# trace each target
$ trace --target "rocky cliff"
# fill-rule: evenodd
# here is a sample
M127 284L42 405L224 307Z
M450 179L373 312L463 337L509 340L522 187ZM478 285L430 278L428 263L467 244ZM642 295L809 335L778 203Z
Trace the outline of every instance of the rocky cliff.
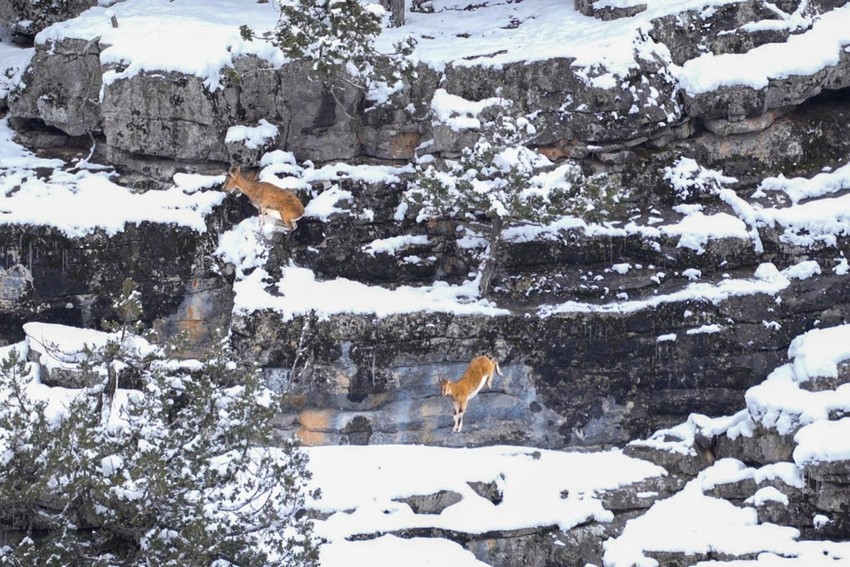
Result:
M138 280L145 296L148 322L192 330L198 340L231 320L236 343L273 374L285 376L293 390L292 427L315 441L473 443L530 442L549 447L620 444L686 418L690 412L727 413L740 406L744 390L782 361L790 338L814 326L845 321L847 279L833 271L847 247L841 216L833 218L829 236L795 219L803 205L780 190L764 193L765 179L814 176L846 162L850 63L840 36L833 57L803 73L736 83L693 79L709 72L705 54L745 61L763 47L792 49L826 24L812 15L841 13L833 3L782 6L808 24L772 32L748 32L747 23L787 21L753 3L737 2L712 11L690 11L647 18L635 40L633 60L623 74L561 58L498 64L458 62L437 71L421 64L416 82L375 108L356 90L330 92L295 63L276 67L256 56L235 56L215 89L188 73L149 71L130 73L110 61L107 40L78 31L38 35L32 61L19 87L9 95L9 118L22 142L44 152L69 156L96 141L96 155L117 167L118 181L142 191L167 187L174 172L220 173L228 163L257 166L264 152L286 150L298 160L392 160L399 173L368 180L339 165L301 176L304 201L334 190L346 193L332 216L307 218L292 237L274 236L264 270L275 276L290 262L311 270L320 281L341 278L381 288L463 282L478 266L480 248L461 246L451 223L423 225L397 211L411 175L402 165L415 151L454 156L470 139L470 132L447 126L429 111L436 89L472 102L500 93L538 116L541 127L533 145L554 160L574 160L590 181L612 188L621 197L598 218L542 229L537 237L506 238L491 299L504 311L497 317L441 312L379 316L367 312L318 315L307 310L285 321L271 308L231 314L233 270L212 256L217 236L253 210L243 202L229 197L201 233L159 223L132 225L119 234L70 237L49 227L3 225L5 338L20 337L19 323L33 318L93 326L108 313L108 301L125 273ZM497 355L508 376L474 405L464 439L448 435L447 401L434 397L437 375L458 376L467 360L481 351ZM803 261L816 262L820 273L738 293L731 283L749 279L759 265L770 261L782 271ZM277 128L261 147L225 140L229 127L262 120ZM417 234L417 245L375 253L369 243ZM727 232L688 232L696 217L733 225ZM823 199L841 196L837 186ZM697 163L683 167L682 156Z
M123 40L87 24L103 14L94 7L57 34L55 25L36 37L30 66L8 98L8 120L19 143L64 166L3 166L7 198L38 180L48 185L67 179L70 163L93 150L91 161L107 164L116 182L140 195L173 188L175 174L205 174L200 192L214 192L227 165L259 166L290 183L309 207L296 232L257 238L249 234L254 210L244 198L221 196L196 229L158 221L129 221L119 232L101 227L70 233L52 221L14 222L14 212L0 211L0 341L20 340L22 322L38 320L93 327L110 314L110 301L127 275L139 282L147 322L168 332L187 330L199 348L215 328L228 328L239 351L288 393L280 426L311 444L423 443L452 446L527 444L545 448L620 446L685 421L692 412L713 416L732 415L745 406L745 393L786 361L790 340L811 329L844 324L850 312L846 199L850 181L850 41L848 8L835 1L765 3L746 0L683 10L581 3L588 30L628 21L624 65L588 65L580 56L518 59L499 52L465 53L443 65L420 64L417 79L379 106L355 88L331 91L297 63L274 64L254 54L233 54L212 83L189 71L135 68L110 54ZM505 236L491 296L482 302L468 284L482 260L482 235L464 234L450 221L420 223L402 204L416 156L452 157L473 141L476 132L447 125L433 103L437 91L473 102L500 94L540 120L533 146L557 165L575 163L584 181L608 188L618 198L593 214ZM471 403L463 435L453 435L450 402L436 394L439 376L459 378L468 360L484 352L498 357L505 374ZM806 468L818 489L801 488L788 498L843 515L834 533L846 536L846 510L827 494L833 484L846 486L846 471ZM757 456L731 447L719 433L708 442L713 458L734 457L753 466L789 460L789 452ZM232 126L254 127L262 120L275 128L261 145L227 138ZM402 307L409 291L453 295L450 306ZM789 70L753 62L789 60L823 37L824 51ZM499 544L470 539L467 544L496 565L511 564ZM245 239L251 252L234 259L222 251L225 234ZM530 565L571 564L550 545ZM117 35L143 9L128 2ZM338 300L338 308L312 302L311 292ZM545 540L545 534L529 532L512 541ZM692 476L700 466L666 465ZM354 288L377 300L344 297ZM531 26L535 18L518 18L514 27ZM600 557L596 547L582 561ZM340 280L357 287L333 288Z

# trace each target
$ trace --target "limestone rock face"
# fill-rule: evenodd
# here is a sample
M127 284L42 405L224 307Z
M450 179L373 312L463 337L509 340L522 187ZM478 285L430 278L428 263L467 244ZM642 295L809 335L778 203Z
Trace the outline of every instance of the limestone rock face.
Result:
M229 281L210 260L208 255L216 245L211 234L200 234L188 229L145 223L138 225L128 225L124 231L112 237L97 233L79 238L70 238L55 229L9 226L0 226L0 265L6 266L0 272L0 338L5 344L23 338L22 324L29 321L40 321L99 329L103 319L116 319L111 307L112 300L119 296L123 279L130 277L136 281L144 308L143 320L169 334L186 330L191 341L200 346L210 339L211 332L226 325L232 304L232 291Z
M276 324L274 313L266 317L236 317L232 323L238 345L275 375L274 367L280 368L287 391L287 402L280 419L282 430L294 432L308 443L425 443L451 446L528 443L541 446L563 446L564 440L551 427L561 419L539 402L535 385L530 381L529 370L522 365L503 365L504 376L495 376L492 389L484 389L470 403L464 418L463 434L452 434L452 401L439 396L438 379L442 377L458 380L467 366L461 353L477 344L484 350L492 322L441 315L410 317L402 316L379 320L369 317L349 315L324 321L303 319L285 327ZM268 350L260 344L277 346Z
M727 318L741 322L729 331L708 336L688 335L684 312L694 306L686 303L624 316L576 314L539 319L516 316L491 317L424 314L385 317L341 315L319 320L304 316L282 325L278 315L268 311L234 318L233 335L239 350L284 382L291 399L281 418L281 427L312 443L348 443L353 432L372 443L425 443L451 446L517 442L552 448L622 444L652 430L684 421L691 411L716 415L733 414L743 405L743 393L784 361L786 340L760 323L745 324L753 298L729 302L701 313L706 319ZM459 379L472 353L491 353L500 360L505 377L496 377L492 390L483 390L469 405L462 434L452 434L451 401L437 396L437 380L442 376ZM835 301L827 308L809 312L810 319L800 316L805 293L805 281L788 290L779 319L791 335L804 331L813 320L846 312L847 283L837 278L832 286L817 288ZM790 449L765 437L718 444L717 455L769 462L788 459ZM657 335L679 333L679 340L659 346ZM676 469L693 475L704 466L695 456L694 466Z
M279 106L286 108L289 130L286 147L300 159L311 159L319 161L327 161L335 159L349 159L361 154L360 142L357 137L356 128L358 109L362 100L362 94L350 85L343 88L337 87L333 91L319 82L309 78L309 73L303 67L290 65L284 68L279 77Z
M743 31L746 23L776 18L776 14L757 1L726 4L710 11L686 11L652 20L647 36L640 36L634 64L621 76L575 65L575 60L563 58L489 66L484 55L481 60L448 65L442 73L420 64L416 80L380 105L365 99L361 91L341 80L333 88L311 78L307 68L295 62L276 69L254 56L238 56L231 67L221 70L219 84L207 85L189 74L148 72L122 78L121 68L101 67L97 55L103 47L97 38L69 40L39 45L24 87L10 97L11 117L19 131L36 130L39 124L55 127L72 137L90 133L103 137L104 155L128 169L164 181L173 170L198 171L201 163L233 161L223 139L229 126L267 120L279 127L278 148L292 151L299 160L324 161L357 158L408 160L418 151L451 157L476 140L475 130L456 130L432 121L431 102L437 88L473 102L499 95L514 101L522 112L535 112L540 123L533 145L550 158L592 159L616 170L637 159L638 152L676 145L731 161L739 154L774 154L790 163L799 163L806 150L786 140L797 134L788 121L776 126L783 116L809 99L850 86L850 54L839 48L836 63L812 72L769 81L765 87L725 86L703 92L691 92L677 84L675 66L683 66L705 53L722 54L741 53L789 38L788 30ZM602 18L628 16L645 7L639 3L601 10L581 1L579 7ZM824 12L834 8L838 3L824 0L805 9ZM800 6L790 1L783 8L791 13ZM174 162L170 168L161 164L162 159ZM701 135L705 127L714 137ZM105 81L102 98L97 95ZM31 136L33 142L48 140Z
M711 429L719 424L700 415L676 429L659 431L649 439L631 441L624 450L625 454L649 460L666 468L674 478L693 478L709 465L724 463L727 473L713 476L702 476L702 491L708 496L727 500L736 506L754 508L759 522L795 528L801 533L801 539L846 541L850 536L850 466L844 451L819 450L813 453L804 446L812 440L803 433L807 428L818 427L818 443L830 430L842 431L848 418L833 413L813 418L813 423L789 410L782 422L764 421L764 406L752 401L744 410L734 415L728 423L730 428ZM800 390L815 391L822 395L839 397L850 379L846 363L839 363L835 375L831 371L819 371L829 376L799 382ZM664 558L675 564L680 560L674 557Z
M605 492L600 495L603 505L607 509L619 514L637 510L645 510L649 508L656 502L666 498L679 491L685 485L684 476L660 476Z
M812 488L815 494L814 505L818 510L831 515L835 518L837 523L847 529L850 525L850 460L845 459L819 463L805 466L805 472L814 482Z
M754 130L772 122L774 113L782 112L826 91L843 88L850 84L850 58L845 50L837 49L836 54L837 62L810 73L795 74L786 78L769 79L768 84L761 88L746 86L723 86L703 92L693 93L683 89L684 114L705 122L707 127L716 133L732 134L741 129ZM785 29L746 30L742 26L749 22L776 18L762 3L746 1L722 6L712 11L686 11L654 20L650 37L668 47L674 64L683 65L705 53L720 55L745 53L768 43L782 43L789 38L789 31ZM826 12L836 7L836 2L827 1L814 3L807 8L814 12ZM790 2L782 9L788 9L790 13L799 8L799 3Z
M692 94L685 92L684 102L688 115L709 119L728 117L747 117L758 116L774 110L797 105L827 90L841 89L850 86L850 55L841 49L838 63L809 75L794 76L782 79L771 79L766 87L759 89L745 86L721 87L716 90L705 93Z
M332 93L318 82L310 80L305 70L297 65L289 65L279 70L270 70L255 58L244 58L225 79L227 84L223 89L211 90L198 78L177 73L146 73L113 82L105 89L103 102L104 132L109 149L114 154L138 154L187 161L229 161L224 139L227 128L239 122L254 122L263 117L281 126L281 147L293 150L300 159L347 159L359 154L359 145L351 121L359 99L353 88ZM291 109L298 104L297 113Z
M384 317L342 314L318 321L308 313L285 322L273 311L239 315L232 323L239 352L266 368L267 375L292 392L280 420L282 431L299 433L309 443L423 442L441 444L533 443L545 447L620 445L686 419L691 411L721 416L740 410L744 392L784 361L790 339L815 325L834 325L850 318L848 280L826 269L835 262L835 247L800 247L785 240L782 233L767 227L760 231L761 253L749 239L726 238L706 242L701 253L679 245L679 237L593 236L576 229L562 232L557 240L504 243L492 298L513 314L496 318L430 313ZM33 319L97 327L124 274L133 276L152 293L147 321L162 319L165 329L188 328L203 334L207 321L231 321L229 277L212 271L206 259L215 237L186 236L187 250L180 230L143 226L124 235L71 242L52 233L42 242L42 229L13 229L2 239L8 252L0 273L3 337L7 342L20 336L20 322ZM353 196L329 223L305 218L295 233L273 245L266 268L273 276L291 261L312 271L318 279L348 278L371 286L421 285L438 279L460 284L478 266L474 251L458 247L452 222L417 224L413 218L395 219L405 181L373 184L346 180L339 185ZM794 280L782 293L728 298L716 303L684 299L661 302L653 308L626 312L564 312L540 316L541 304L557 305L566 300L614 301L618 292L632 298L673 295L691 283L680 271L685 267L699 270L706 281L751 276L761 261L790 265L803 260L818 260L825 273L808 280ZM837 135L848 122L844 99L838 97L788 113L764 132L774 132L781 123L799 144L801 161L793 168L816 172L847 151L847 138ZM737 134L727 139L706 132L692 141L676 141L654 156L609 177L614 182L645 188L619 213L626 219L628 206L663 210L674 202L661 177L676 153L716 139L715 147L761 134ZM437 396L438 377L459 378L471 357L484 352L498 356L506 375L470 403L463 434L451 434L451 400ZM717 442L716 455L769 462L786 459L794 447L765 438ZM781 163L775 156L760 162L761 146L755 140L735 156L705 152L698 159L721 169ZM427 237L421 242L394 253L369 253L369 242L402 234ZM718 325L717 333L690 334L702 325ZM256 213L248 204L229 223ZM623 275L609 268L618 262L633 266ZM411 256L429 259L421 264L403 261ZM215 174L224 171L214 162L205 162ZM703 198L707 213L719 205ZM676 335L676 341L658 342L663 335ZM776 326L765 326L765 313L769 313ZM846 249L846 240L840 236L837 248ZM116 264L118 249L127 257ZM65 258L53 249L72 251Z
M783 266L816 259L822 267L833 265L835 249L794 247L773 230L760 231L761 254L749 239L720 239L706 243L701 253L679 246L677 238L589 236L579 231L565 231L555 240L504 243L492 298L513 313L495 317L428 312L380 317L364 314L337 314L320 318L307 313L284 319L273 311L241 313L233 320L233 336L239 350L292 395L281 417L282 431L296 432L310 443L362 443L403 442L481 445L496 442L532 442L544 447L620 445L686 419L691 412L718 415L735 414L744 404L744 393L786 360L789 340L815 325L839 325L850 313L847 278L826 270L816 278L794 281L777 293L727 297L717 302L675 296L692 283L679 272L684 265L699 270L704 281L751 277L759 263L769 260ZM344 277L371 286L421 285L438 279L460 284L476 266L474 255L454 245L454 227L393 220L403 184L341 183L353 198L340 204L340 215L327 224L306 219L289 239L275 246L266 267L274 275L292 260L325 281ZM451 434L451 400L437 396L438 377L459 378L471 357L485 353L497 356L506 374L471 402L462 434ZM732 457L748 462L786 461L794 446L766 435L753 438L721 439L713 449L717 458ZM618 292L632 298L670 297L644 310L578 310L540 315L539 306L563 301L612 302ZM426 236L418 243L391 253L368 253L372 240L405 235ZM649 174L664 168L643 164L641 186L659 187ZM679 471L694 474L706 465L697 458ZM431 259L421 266L403 262L410 255ZM632 267L622 275L609 267L620 262ZM766 312L775 324L765 325Z
M174 73L152 73L114 81L104 91L102 110L105 134L109 140L110 151L174 158L180 160L227 161L227 156L217 117L216 101L198 78Z
M725 53L741 53L768 42L780 40L787 31L778 30L764 31L757 33L745 33L738 28L749 22L775 17L763 4L752 0L719 6L716 10L707 11L699 10L689 10L653 20L653 26L649 34L654 40L664 44L669 48L673 62L680 65L706 52L718 54Z
M562 532L555 527L530 533L508 533L500 532L487 534L491 537L469 541L465 545L478 559L496 567L509 567L523 565L531 567L544 567L548 565L556 565L568 567L580 567L600 560L602 553L601 542L609 537L615 537L625 522L616 520L609 524L593 523L574 528L567 532Z
M502 96L518 103L522 111L540 110L539 118L544 125L533 142L554 157L582 157L588 153L587 144L619 148L628 147L670 134L671 127L685 118L674 94L675 83L659 59L640 60L640 68L634 70L634 76L623 77L619 85L594 86L592 70L577 70L570 59L559 58L544 61L507 64L498 68L488 67L449 66L446 70L444 87L449 93L470 100L480 100L492 96L500 89ZM435 151L457 151L461 149L435 139ZM644 110L637 113L631 111L635 106ZM467 143L461 136L456 144Z
M26 87L12 92L9 97L9 105L13 121L40 120L46 125L56 128L69 136L79 136L102 129L99 100L101 77L99 56L100 46L98 42L89 42L77 39L67 39L63 41L38 45L30 66L23 78Z
M710 126L711 120L705 125L710 131L682 145L690 146L691 153L700 163L723 165L724 171L744 182L754 182L758 170L764 169L785 171L789 175L796 175L817 163L827 163L838 160L850 150L850 142L845 137L834 135L844 129L850 120L850 110L845 97L838 92L801 105L788 112L770 112L749 121L770 121L770 126L764 129L757 128L747 131L740 126L749 120L721 120ZM723 131L714 133L720 127Z
M294 63L276 70L254 57L241 57L222 77L223 87L213 88L194 76L173 72L146 72L122 78L120 68L102 68L98 56L102 47L97 40L65 39L54 43L40 44L22 87L12 94L9 101L13 119L23 131L29 128L27 120L35 120L75 137L94 132L105 137L105 154L112 161L138 171L157 174L148 164L148 160L167 159L177 163L226 162L230 159L224 140L228 126L266 119L278 125L281 133L279 147L293 151L299 159L347 159L360 154L360 144L355 125L362 94L351 86L330 89L311 79L303 66ZM385 141L376 134L374 143L396 145L396 157L410 157L418 140L416 136ZM104 75L107 79L101 100L100 95Z
M758 431L754 436L740 436L734 439L724 436L717 440L716 455L721 458L726 457L736 458L745 462L772 463L790 461L795 445L791 435L781 435L774 430Z

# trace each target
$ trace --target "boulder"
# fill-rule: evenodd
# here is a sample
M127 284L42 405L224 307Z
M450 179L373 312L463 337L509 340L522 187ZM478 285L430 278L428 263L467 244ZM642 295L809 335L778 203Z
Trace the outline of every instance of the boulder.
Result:
M576 526L566 531L562 531L554 527L548 528L541 528L531 533L508 533L500 532L485 534L484 538L474 538L464 544L479 560L495 567L548 567L554 565L566 567L584 567L589 564L601 565L603 552L602 542L610 538L617 537L622 531L627 521L637 514L624 514L616 517L611 523L601 523L593 522Z
M497 505L503 500L503 493L496 481L484 482L474 481L476 482L466 482L474 492L483 498L489 501L495 505Z
M757 0L746 0L741 2L730 3L717 6L712 10L693 9L653 19L649 34L651 38L669 48L673 62L680 65L706 52L719 53L742 53L760 45L781 39L781 31L771 31L771 33L744 33L740 31L741 26L750 22L774 18L775 14Z
M730 482L717 483L707 490L703 492L709 496L737 502L741 503L755 493L758 488L753 478L746 478L741 480Z
M633 71L634 76L620 77L616 85L594 86L593 75L598 71L574 67L572 59L556 58L543 61L510 63L497 67L460 65L447 67L443 87L451 94L474 101L494 96L497 92L518 104L520 110L526 112L537 111L541 123L534 144L545 148L552 157L588 155L587 145L607 147L609 151L671 134L670 128L685 117L674 95L675 83L665 69L665 62L654 59L642 59ZM438 147L442 151L459 151L460 148ZM633 107L642 108L641 113L630 112ZM455 143L468 143L463 137ZM559 156L558 148L564 148L563 153Z
M409 505L414 514L439 514L448 507L461 501L463 496L455 492L443 490L434 494L426 495L415 495L397 501Z
M767 523L798 528L803 532L810 533L814 527L814 518L820 511L816 508L807 492L803 489L786 485L779 482L772 484L787 501L781 499L767 499L757 503L756 507L759 523Z
M605 2L596 2L585 0L575 0L574 4L577 11L584 15L597 18L604 21L630 17L642 12L646 10L647 6L645 3L635 2L631 4L625 3L620 6Z
M815 523L813 527L817 536L841 540L850 539L850 460L844 459L829 460L805 465L804 472L810 480L808 487L810 498L801 503L812 518L817 513L827 520ZM811 506L816 509L811 512Z
M10 30L15 41L21 43L31 43L35 35L43 29L57 22L73 18L89 8L97 5L97 0L64 0L60 2L43 3L26 0L0 0L0 26Z
M602 492L598 495L605 509L610 510L616 514L620 515L626 512L649 509L655 502L668 498L679 491L686 482L686 476L672 475L652 477L642 481Z
M837 63L823 68L808 75L793 75L786 78L769 79L767 87L757 88L743 85L729 86L722 86L712 91L696 93L683 92L684 106L688 115L704 119L712 119L728 117L748 117L761 116L770 111L800 104L824 91L840 89L850 86L850 54L840 49Z
M715 449L716 458L734 458L749 464L763 465L780 462L793 462L792 456L795 445L792 435L782 435L773 430L759 428L752 436L740 435L733 439L724 435L717 438Z
M669 448L659 447L637 441L627 444L623 454L636 458L646 460L664 468L673 475L679 475L694 476L707 465L696 452L684 452Z
M38 44L30 66L24 74L21 84L9 94L8 103L14 124L25 128L26 120L37 120L72 137L99 132L102 128L99 98L102 84L99 55L102 47L99 42L68 38L61 41Z

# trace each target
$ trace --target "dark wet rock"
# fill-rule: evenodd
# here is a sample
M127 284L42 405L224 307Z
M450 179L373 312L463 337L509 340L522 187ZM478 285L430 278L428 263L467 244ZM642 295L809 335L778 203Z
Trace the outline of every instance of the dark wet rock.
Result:
M6 225L0 227L0 265L3 269L0 285L7 299L0 303L0 341L9 342L23 338L22 323L30 321L41 321L98 329L104 319L116 319L111 306L113 299L119 296L123 279L130 277L137 282L143 306L142 321L168 332L186 331L191 341L203 345L215 329L226 326L232 304L232 292L229 279L221 273L209 255L215 249L215 236L210 233L199 233L187 228L152 223L128 224L124 231L112 236L98 232L80 237L69 237L53 228Z

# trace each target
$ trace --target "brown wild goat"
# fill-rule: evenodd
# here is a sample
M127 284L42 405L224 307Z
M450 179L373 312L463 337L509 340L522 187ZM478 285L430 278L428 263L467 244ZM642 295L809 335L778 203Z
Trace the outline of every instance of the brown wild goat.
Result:
M463 424L463 417L469 401L476 396L486 382L489 389L492 384L492 379L495 373L503 375L497 361L486 356L478 356L471 361L461 379L456 382L452 382L446 379L440 379L440 396L452 396L454 407L454 423L453 432L461 432Z
M231 167L227 173L223 189L228 192L239 191L248 197L253 205L259 209L260 215L260 231L263 227L265 214L279 220L291 231L297 228L296 222L304 215L304 207L299 198L289 191L268 182L256 181L255 176L242 175L240 167Z

